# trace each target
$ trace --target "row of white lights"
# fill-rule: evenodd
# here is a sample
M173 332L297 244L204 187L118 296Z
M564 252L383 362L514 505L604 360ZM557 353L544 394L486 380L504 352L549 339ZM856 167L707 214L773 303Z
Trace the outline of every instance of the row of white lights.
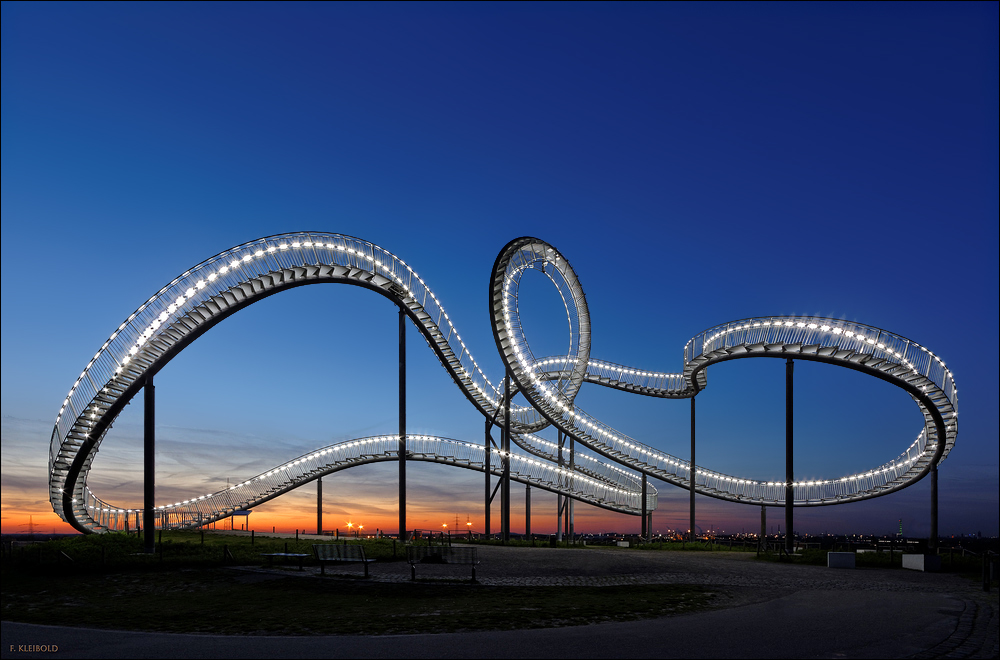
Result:
M598 464L606 468L620 473L629 477L636 477L633 473L606 462L600 460L594 457L574 451L573 454L575 459L581 458ZM521 435L535 443L546 446L549 451L554 451L558 452L559 448L557 444L539 437L536 434L526 433ZM567 447L562 448L569 453Z
M683 378L683 374L674 373L654 372L629 368L622 365L591 359L588 362L588 370L592 373L597 369L603 369L620 372L623 375L633 375L642 377L657 378ZM533 363L542 369L542 371L550 371L544 367L555 364L564 365L567 369L570 363L575 361L568 356L564 358L549 358L542 360L537 360Z
M385 435L345 442L322 449L294 460L240 483L230 486L225 490L178 502L155 507L158 511L195 504L230 491L247 486L307 462L316 460L326 455L340 450L387 442L398 442L399 435ZM596 480L562 468L511 452L493 451L502 458L507 457L514 459L530 466L540 467L563 476L574 476L574 484L578 481L595 487L618 493L630 494L630 491ZM432 436L407 434L407 439L434 441L481 450L484 446ZM142 511L140 510L96 507L98 511L129 513ZM95 509L94 505L87 508Z
M396 276L389 267L360 250L337 244L308 241L275 244L234 259L206 277L199 280L171 303L144 331L115 370L112 382L117 378L132 358L155 333L174 314L182 309L184 304L192 299L197 292L204 289L222 275L254 260L279 251L312 247L332 249L365 259L388 273L390 277L403 287L411 297L416 298L416 294L404 284L402 278ZM496 406L500 405L502 397L482 370L461 338L449 316L435 295L413 269L402 260L390 254L390 256L406 268L411 275L417 279L438 306L463 349L469 356L475 369L493 392L488 393L470 377L467 381ZM130 316L111 336L87 365L65 399L56 420L58 424L68 402L92 365L126 326L152 302L158 298L157 294ZM157 508L166 508L184 505L205 500L213 495L209 494L194 499ZM100 406L92 401L89 412L90 419L95 420ZM159 292L167 290L182 278L179 278ZM231 254L238 256L241 248L237 248ZM460 360L459 370L466 371ZM248 483L230 487L230 490ZM374 252L376 246L368 244ZM519 406L513 406L518 410L524 409ZM104 387L103 392L107 393L108 389Z
M410 296L415 298L415 293L403 284L403 280L392 272L389 266L362 251L336 244L308 241L296 241L291 243L283 243L276 245L270 245L265 249L259 249L252 253L245 254L240 258L236 258L227 264L222 265L219 270L198 281L170 304L144 331L135 345L130 348L129 355L124 356L112 380L120 374L123 368L130 360L155 333L157 329L195 295L196 291L206 288L210 282L214 282L219 276L237 268L241 265L281 250L317 247L331 249L360 257L373 263L376 267L388 272L389 276L404 288ZM836 335L843 334L850 338L856 337L862 341L874 345L892 355L900 358L905 365L912 370L917 370L899 354L863 334L850 331L844 332L839 328L800 321L793 319L756 322L729 328L712 336L706 343L713 341L724 334L745 330L749 328L772 325L777 326L818 329L822 331L829 331ZM497 406L502 398L485 375L462 340L440 302L423 281L407 264L393 255L389 255L406 268L412 276L416 277L420 283L438 306L462 347L464 352L468 354L476 370L493 391L491 396L470 378L471 384ZM71 389L59 412L56 422L59 422L65 407L90 368L108 346L131 321L153 301L157 299L158 293L125 321L105 343L84 370ZM630 443L626 437L621 437L603 430L584 418L583 423L614 441L620 442L630 449L634 449L651 457L666 460L667 463L685 467L685 463L674 460L670 456L640 445ZM588 366L592 365L598 368L606 368L620 370L624 373L646 377L674 377L679 375L626 369L620 366L592 360ZM537 376L532 372L532 380L537 388L572 420L574 412L548 390L543 384L538 382ZM746 483L759 484L766 483L739 479L711 472L699 471L699 472L741 484ZM940 363L954 383L954 378L941 359L920 345L913 343ZM517 346L515 344L514 351L516 356L526 370L532 371ZM865 477L879 471L875 470L866 474L845 477L836 481L845 481ZM504 309L505 321L509 329L511 325L510 321L509 304L505 304ZM168 506L179 506L183 504L203 500L212 495L205 496ZM544 365L566 360L553 359L534 363L535 365ZM92 404L93 410L90 411L90 418L94 419L98 408L97 404ZM801 485L810 485L834 482L802 482ZM509 298L511 279L507 279L506 290ZM554 254L551 258L558 262L558 256ZM241 247L231 254L238 255ZM368 244L374 253L375 245ZM553 248L548 248L549 252L554 252ZM164 289L170 288L176 281ZM765 484L772 485L772 481ZM535 366L539 370L541 366ZM957 394L957 388L953 391ZM581 419L577 413L577 419ZM103 391L108 392L106 387ZM956 411L953 415L958 416Z
M228 490L233 490L267 478L309 460L314 460L340 448L346 448L387 441L398 442L399 436L391 435L357 440L326 448L287 463L263 474L236 485L230 486ZM833 480L792 482L793 487L828 485L872 477L898 469L907 468L917 460L916 455L899 463L894 462L882 468ZM569 470L563 469L515 454L506 454L502 452L495 452L502 456L508 455L519 460L554 471L561 475L569 475L597 487L605 488L614 492L635 495L635 492L613 486L605 482L599 482ZM760 482L739 479L708 471L700 470L701 474L738 484L747 484L780 487L785 486L785 482ZM478 450L482 446L469 443L443 439L435 436L409 435L407 439L438 441L464 446ZM155 508L160 510L193 504L207 499L226 491L220 491L169 505L163 505ZM588 455L575 452L575 458L582 458L632 477L631 473ZM558 450L558 445L532 434L521 434L525 437L552 450ZM138 513L142 509L117 509L113 507L95 507L91 505L89 509L105 512L124 513ZM923 430L907 450L912 449L924 434ZM85 490L93 496L88 486Z
M239 484L229 486L227 490L233 490L265 479L309 460L314 460L339 449L348 448L386 441L398 442L398 436L390 435L351 441L323 449L289 462ZM559 475L573 475L578 480L616 492L635 494L627 490L605 483L593 480L574 472L536 461L511 453L510 456L533 465L556 471ZM434 436L408 435L407 439L440 441L480 450L483 446L459 441L447 440ZM206 500L225 491L212 493L180 502L155 507L159 510L189 505ZM557 449L556 445L532 434L524 434L534 441ZM132 513L133 509L121 509L96 507L99 511ZM609 464L602 464L606 467L632 477L630 472ZM576 457L581 458L597 463L603 463L597 459L587 455L577 453ZM498 451L499 456L507 456L504 452Z
M522 337L516 337L512 331L511 314L511 302L514 298L511 289L522 269L515 269L513 274L508 273L505 279L504 318L509 338L516 339L510 343L515 356L524 371L528 373L534 387L539 391L556 407L561 409L561 416L568 417L571 424L574 417L595 431L608 436L611 440L624 443L628 447L648 455L650 458L662 460L669 464L681 467L687 466L673 457L656 451L649 447L628 442L629 438L606 431L585 418L571 406L567 406L560 396L553 393L538 374L546 372L545 365L559 362L565 363L567 358L532 361L529 366L528 360L521 350L517 340L524 341ZM630 369L627 373L634 374L671 377L674 374L657 374ZM540 441L553 447L557 445L544 441ZM618 364L611 368L620 368ZM607 366L606 362L600 366Z
M690 469L690 463L678 460L670 455L652 449L646 446L635 443L625 436L617 436L602 429L588 420L581 417L579 412L570 411L567 416L571 418L575 416L578 421L609 437L612 441L616 441L627 448L648 455L644 459L648 457L678 467ZM853 481L889 472L904 467L909 468L919 457L912 457L899 463L893 462L886 466L862 473L847 476L833 480L820 480L793 482L793 486L808 486L825 485L840 482ZM735 477L702 468L696 468L695 472L708 478L712 478L738 485L771 486L784 485L784 482L763 482ZM550 399L554 398L549 392L545 392Z
M626 436L616 434L613 429L607 430L587 419L581 411L565 403L556 389L548 387L536 372L543 373L547 364L558 362L567 362L567 358L542 360L530 363L516 342L512 342L512 351L524 370L529 373L533 385L571 425L580 422L594 432L606 436L608 440L645 455L642 459L651 458L672 465L690 469L690 464L641 444L636 443ZM723 334L766 325L815 329L862 340L898 357L903 357L863 334L826 325L781 319L782 320L756 322L728 329L709 338L705 343L709 343ZM793 486L811 486L853 481L892 471L898 468L895 463L866 472L847 476L834 480L809 481L793 482ZM771 486L784 484L784 482L762 482L734 477L711 471L697 468L693 472L712 478L738 485ZM504 316L509 336L513 336L509 302L512 298L511 286L515 282L515 277L507 277L505 284L505 297ZM918 459L914 457L901 462L908 467ZM603 442L595 437L598 443ZM906 363L912 370L912 365Z
M898 363L915 373L919 374L918 369L900 353L891 349L884 344L862 332L857 332L839 327L793 318L787 319L778 318L770 320L747 322L742 325L732 326L720 331L706 339L702 344L703 348L722 336L755 328L770 327L816 330L860 342L862 346L867 344L869 348L875 348L882 351L887 355L898 359ZM940 364L947 376L952 382L952 396L957 399L957 388L954 377L942 359L918 343L910 341L909 344L918 348ZM957 409L951 413L950 418L956 418L958 414ZM951 431L954 425L950 424L946 428ZM923 391L927 392L927 387L923 386Z
M504 288L504 300L503 313L509 339L515 338L512 328L510 309L512 297L511 287L514 282L519 280L519 275L528 268L533 268L539 259L538 253L531 250L533 261L516 266L512 263L505 275ZM558 363L564 364L572 360L572 356L565 358L552 358L544 360L533 360L530 368L515 340L512 344L515 355L525 371L529 372L536 387L540 386L539 380L534 371L546 372L545 366ZM552 247L548 247L541 259L559 269L559 256ZM522 434L526 437L557 450L557 445L531 434ZM616 492L634 494L634 492L605 484L604 486ZM578 454L578 456L597 463L603 462L583 454ZM622 473L631 476L627 471L605 464L605 466ZM548 391L547 387L541 386L542 391L551 399L556 400ZM659 376L670 376L667 374L654 374L645 371L642 375ZM589 361L588 366L594 364L598 361ZM576 474L566 470L564 474ZM587 477L576 477L587 481ZM627 373L638 373L633 370Z
M633 375L642 377L671 379L672 378L683 378L683 374L674 373L654 372L627 368L621 365L591 359L588 364L588 369L598 369L602 368L611 371L621 371L623 375Z
M389 276L406 290L407 294L415 299L416 295L388 265L361 250L346 246L348 239L340 237L346 243L342 245L330 242L304 241L283 242L265 247L259 243L249 248L258 247L255 251L239 255L244 248L238 248L231 253L232 260L221 265L217 270L200 279L170 303L141 334L115 369L112 382L120 375L124 368L156 332L166 322L199 292L228 272L237 270L240 266L280 251L295 250L306 248L324 248L348 254L366 260ZM386 252L390 259L394 259L408 271L424 288L440 310L463 350L469 357L476 371L494 391L493 401L498 400L495 389L468 349L443 306L419 275L401 259ZM58 413L55 423L59 423L69 401L93 364L127 325L153 301L159 298L157 294L130 316L110 337L87 365L71 388ZM93 402L82 417L84 425L90 425L84 418L88 412L91 420L95 419L100 406ZM214 264L230 257L225 256L209 263ZM482 392L482 388L470 378L470 382ZM376 246L368 244L374 254ZM160 292L176 284L180 278ZM466 367L459 366L464 372Z
M904 355L891 349L884 344L860 331L857 332L828 324L820 324L807 320L796 318L779 318L767 320L748 322L741 325L731 326L712 335L704 340L703 347L710 344L720 337L733 333L755 328L779 327L786 328L817 330L830 333L836 336L843 336L869 345L883 351L888 355L899 359L900 363L912 371L917 371L916 367L906 359ZM946 373L948 378L954 383L954 377L941 358L925 347L910 340L909 344L918 348L925 353L932 359L937 361ZM953 392L957 397L957 387L953 387ZM685 348L693 341L690 340Z
M580 415L572 406L568 406L559 395L546 385L544 378L539 378L538 373L544 373L545 369L543 363L555 361L549 360L529 363L527 358L521 350L516 340L511 343L516 360L520 363L523 370L528 373L534 387L538 391L555 407L561 410L561 416L568 419L572 425L574 417L590 428L595 432L608 436L609 439L623 444L630 449L635 449L651 458L662 460L677 466L686 466L673 457L656 451L649 447L630 443L626 436L618 436L613 431L607 431ZM508 333L508 337L514 338L511 320L511 302L514 298L511 289L517 278L509 274L505 279L504 318ZM521 342L524 338L518 337ZM604 443L595 439L600 444Z
M616 442L630 450L634 450L647 456L642 457L644 461L649 458L675 466L690 469L690 463L676 459L668 454L656 451L647 446L636 443L626 436L619 436L600 427L587 419L583 418L578 410L568 412L565 416L569 417L570 423L575 425L572 418L576 417L576 422L581 422L596 432L607 436L612 441ZM825 485L840 482L853 481L892 471L901 467L894 462L888 465L866 472L847 476L833 480L810 481L794 482L792 486L806 486ZM784 485L784 482L763 482L735 477L702 468L695 468L695 472L704 476L739 485L769 486ZM543 384L537 383L549 399L555 399ZM902 461L907 468L915 462L918 457L913 457Z

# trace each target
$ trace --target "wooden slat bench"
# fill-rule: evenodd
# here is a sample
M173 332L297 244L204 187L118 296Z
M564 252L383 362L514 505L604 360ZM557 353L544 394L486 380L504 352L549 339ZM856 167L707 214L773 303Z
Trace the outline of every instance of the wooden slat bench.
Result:
M427 565L458 564L472 566L472 582L476 582L476 566L479 562L477 555L477 549L473 547L431 546L407 546L407 560L411 567L411 579L415 580L415 568L416 564Z
M325 575L325 563L363 563L365 577L369 577L368 564L376 560L365 557L364 547L360 545L334 544L313 544L314 555L321 566L321 574Z

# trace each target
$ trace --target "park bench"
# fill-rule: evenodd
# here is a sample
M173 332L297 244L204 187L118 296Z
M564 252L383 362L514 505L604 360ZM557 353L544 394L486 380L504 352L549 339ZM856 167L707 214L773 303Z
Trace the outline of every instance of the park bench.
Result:
M303 553L295 553L281 552L279 553L261 553L261 556L268 558L268 566L273 565L273 561L275 557L287 559L297 559L299 571L303 570L303 560L310 555Z
M325 575L325 563L363 563L365 577L369 577L368 564L376 560L367 558L363 546L359 545L335 544L313 544L314 555L321 566L321 574Z
M445 564L452 565L472 565L472 582L476 582L476 571L475 567L479 562L475 547L429 546L407 546L407 560L411 567L411 579L415 580L415 568L417 564L426 565L441 565Z

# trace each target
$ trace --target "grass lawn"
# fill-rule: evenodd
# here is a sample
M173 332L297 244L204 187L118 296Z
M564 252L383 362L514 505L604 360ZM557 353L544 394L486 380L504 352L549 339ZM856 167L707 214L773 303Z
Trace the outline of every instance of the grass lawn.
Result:
M295 574L280 569L266 572L242 570L239 565L261 567L260 552L284 551L285 540L257 539L251 547L250 539L206 534L204 545L198 533L164 533L163 558L138 554L138 538L121 535L86 536L40 544L6 554L2 564L2 619L43 624L186 633L298 635L325 634L362 634L373 635L537 628L640 619L684 613L714 607L723 591L688 585L662 585L599 587L498 587L459 583L389 583ZM391 540L365 550L383 561L393 561ZM311 543L289 541L288 552L311 552ZM223 563L223 544L232 556Z
M171 571L129 571L109 574L41 575L18 571L3 571L2 606L3 619L32 623L169 632L239 634L309 635L314 634L389 634L522 629L629 620L689 612L708 607L714 593L701 587L682 585L652 585L640 587L487 587L476 585L386 583L253 573L223 568L200 568Z

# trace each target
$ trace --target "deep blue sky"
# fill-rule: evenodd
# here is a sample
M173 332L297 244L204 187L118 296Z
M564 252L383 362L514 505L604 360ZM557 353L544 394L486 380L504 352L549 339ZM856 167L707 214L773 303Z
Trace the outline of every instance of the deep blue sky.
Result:
M260 236L302 229L348 233L377 243L412 264L439 296L491 378L501 376L486 312L489 269L502 245L515 236L535 235L557 246L573 263L585 287L593 321L593 356L650 369L678 371L686 339L716 323L761 314L817 314L861 321L913 338L944 357L960 384L960 432L956 449L941 467L941 533L998 532L998 427L995 347L998 339L998 61L996 3L480 4L3 3L2 7L2 315L3 525L24 513L48 513L44 469L48 438L59 404L89 358L128 314L174 276L219 251ZM331 441L395 429L395 312L387 300L349 287L308 287L264 300L211 331L158 377L162 492L205 492ZM802 364L797 371L797 476L836 477L892 459L916 437L922 423L916 406L898 389L834 367ZM699 464L756 479L783 474L783 363L762 359L715 366L699 402ZM410 345L412 430L480 441L483 424L414 332ZM582 408L643 441L686 458L688 402L653 400L590 387L578 399ZM891 531L900 517L913 533L927 532L928 483L882 499L800 513L802 531ZM413 476L414 518L431 527L441 515L481 516L480 475L424 465ZM138 482L122 476L138 459L141 406L133 405L107 438L93 476L99 494L137 505ZM366 498L372 510L394 510L393 470L362 468L327 486L335 516ZM563 343L554 293L539 284L527 326L552 347ZM704 525L755 528L757 509L704 500ZM684 495L664 484L655 529L684 521ZM308 508L310 495L287 498Z

